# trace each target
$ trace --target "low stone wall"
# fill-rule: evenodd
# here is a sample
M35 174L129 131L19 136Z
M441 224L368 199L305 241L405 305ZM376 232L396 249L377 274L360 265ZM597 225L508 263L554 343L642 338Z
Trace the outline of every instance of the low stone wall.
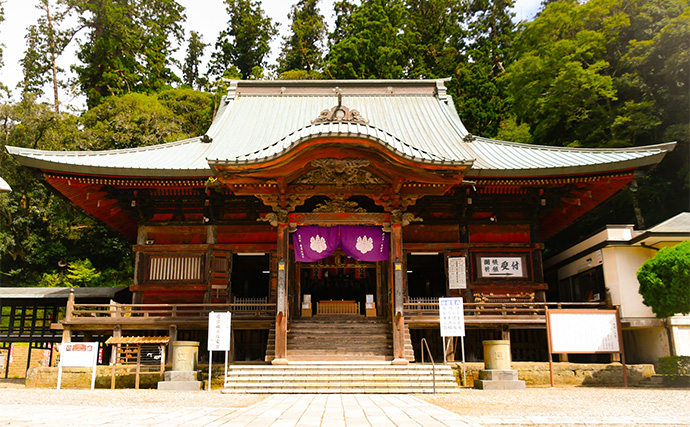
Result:
M583 364L554 362L554 380L555 386L624 386L622 368L621 363L601 364ZM550 375L549 364L545 362L513 362L510 367L517 370L519 379L525 381L528 386L550 386ZM643 380L651 377L655 374L654 365L650 364L638 364L634 365L626 365L628 386L636 386ZM473 386L474 380L478 378L478 372L484 368L484 363L466 363L466 374L468 386ZM462 365L455 362L453 368L460 382L462 381Z
M36 367L28 369L26 380L26 388L56 388L57 384L58 371L58 367ZM91 368L63 368L61 388L70 389L90 389L91 385L92 372ZM111 376L112 370L110 366L97 366L95 388L109 389L111 386ZM117 372L115 388L135 388L135 373L127 374ZM142 374L140 377L140 389L156 388L160 377L158 374Z

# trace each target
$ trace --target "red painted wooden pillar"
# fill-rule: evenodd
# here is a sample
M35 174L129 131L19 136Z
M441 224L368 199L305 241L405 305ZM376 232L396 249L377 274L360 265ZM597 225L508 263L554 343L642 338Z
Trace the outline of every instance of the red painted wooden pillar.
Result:
M392 301L393 350L394 356L393 364L407 364L408 362L404 357L404 327L403 304L403 273L402 228L402 223L393 223L391 226L391 263L392 269L391 273Z
M287 302L287 260L289 259L288 246L288 224L282 222L278 224L277 237L277 257L278 261L277 266L276 312L275 343L275 358L271 364L287 364L287 325L288 321Z

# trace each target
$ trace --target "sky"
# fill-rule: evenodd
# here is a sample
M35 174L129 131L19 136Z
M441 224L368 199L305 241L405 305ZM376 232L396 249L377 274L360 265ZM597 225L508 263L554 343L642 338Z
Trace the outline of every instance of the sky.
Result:
M24 54L26 28L35 23L40 13L35 6L39 0L3 0L5 22L0 23L0 41L3 46L3 65L0 69L0 81L14 91L17 84L22 79L22 71L18 62ZM218 35L228 21L224 0L177 0L185 9L187 19L183 26L186 32L185 39L187 41L190 31L198 31L202 36L202 40L210 45L206 50L202 66L207 63ZM279 29L280 33L272 42L269 64L275 63L282 43L282 37L289 32L288 14L291 7L298 0L261 0L262 6L267 15L280 25ZM531 20L538 11L541 0L516 0L515 13L516 21ZM69 65L77 62L74 52L77 43L72 43L61 57L59 64L63 69L69 70ZM333 22L333 0L320 0L321 10L332 30ZM68 103L78 109L84 108L84 100L79 98L67 99L62 95L61 102ZM184 58L186 43L175 55L181 62Z

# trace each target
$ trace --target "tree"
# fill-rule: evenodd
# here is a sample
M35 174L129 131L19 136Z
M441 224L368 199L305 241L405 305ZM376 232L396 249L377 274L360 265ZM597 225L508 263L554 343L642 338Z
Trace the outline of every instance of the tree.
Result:
M404 28L404 39L409 58L409 64L405 74L409 78L436 78L452 76L461 59L461 52L464 51L466 33L461 26L463 11L461 3L453 0L406 0L406 16Z
M26 35L27 47L24 56L20 61L25 79L19 85L22 89L22 93L32 92L40 95L43 94L43 86L50 81L53 89L53 103L55 112L59 114L59 88L64 85L58 80L58 73L64 72L57 64L57 60L70 41L69 35L59 28L67 11L64 7L64 3L58 1L54 8L50 0L41 0L36 7L43 12L36 24L30 26Z
M77 208L54 195L36 179L32 172L18 165L15 159L6 152L4 144L39 149L76 149L84 146L84 134L79 130L77 117L67 113L56 114L51 106L36 102L36 95L28 92L18 103L0 102L0 174L13 188L12 192L0 196L0 276L4 286L31 286L51 282L49 278L58 278L59 263L88 258L98 270L104 273L102 282L110 285L130 283L133 271L131 246L104 226L96 223Z
M221 32L217 40L210 64L209 71L212 76L221 76L232 66L236 66L243 78L248 78L256 74L255 67L265 68L265 60L270 50L269 43L277 32L276 25L272 22L271 18L266 16L259 2L255 0L226 0L226 10L229 16L228 29Z
M644 263L637 272L637 278L640 284L639 292L643 297L644 304L650 307L658 318L670 317L676 314L690 314L690 241L686 241L674 246L661 249L655 256Z
M171 110L161 103L155 95L149 95L138 93L130 93L119 97L109 97L104 99L101 104L88 110L82 117L84 132L90 142L88 149L95 150L130 148L146 146L175 141L190 136L183 133L182 126L182 119L176 116Z
M324 72L329 78L346 79L366 79L370 78L387 79L403 78L407 62L402 34L403 30L405 11L403 0L368 0L353 8L347 8L344 4L336 5L336 12L342 11L346 14L335 18L341 24L331 36L331 48L326 58L326 66Z
M323 16L318 11L319 0L300 0L297 4L293 5L288 16L291 20L290 35L284 37L281 54L278 59L278 72L281 73L292 70L303 70L310 72L320 70L323 59L323 45L326 33L326 27Z
M149 92L156 91L178 79L170 69L174 49L169 41L170 37L179 42L184 34L180 24L184 17L183 8L174 0L68 0L79 17L79 30L85 29L89 32L80 46L77 57L83 64L74 67L80 87L87 96L87 106L92 107L98 105L103 97L135 92Z
M199 89L204 86L205 81L200 79L199 67L204 50L207 45L209 44L203 43L201 36L197 32L192 31L189 39L186 57L182 68L183 78L183 82L191 88L194 89Z

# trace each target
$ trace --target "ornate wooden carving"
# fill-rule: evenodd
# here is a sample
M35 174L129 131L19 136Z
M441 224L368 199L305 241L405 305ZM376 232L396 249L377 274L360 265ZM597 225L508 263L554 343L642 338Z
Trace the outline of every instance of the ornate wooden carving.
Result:
M335 184L337 187L359 185L384 185L387 183L363 168L369 166L370 162L366 159L348 158L344 159L326 158L313 160L310 164L316 168L292 182L292 185L331 185Z
M342 95L338 92L338 104L329 110L323 110L316 119L312 120L312 124L334 122L351 122L364 124L368 124L370 122L363 118L357 110L352 110L342 105Z
M342 196L336 196L322 204L317 205L313 212L317 213L321 212L326 213L366 213L366 209L359 207L358 203L353 201L348 201Z

